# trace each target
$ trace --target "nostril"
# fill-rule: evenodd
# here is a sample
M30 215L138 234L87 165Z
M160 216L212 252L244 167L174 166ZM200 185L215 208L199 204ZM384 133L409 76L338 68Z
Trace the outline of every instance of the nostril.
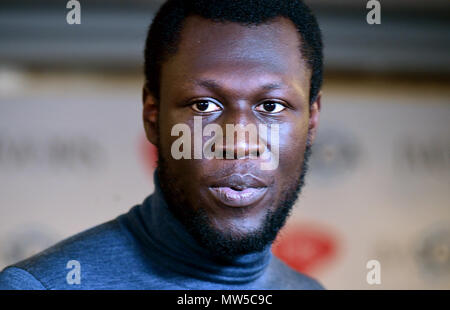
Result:
M231 147L224 147L220 150L222 153L222 158L225 159L244 159L248 158L255 159L261 157L264 152L265 148L250 148L248 147L244 149L235 148ZM216 151L216 147L215 145L211 147L213 153L217 152Z

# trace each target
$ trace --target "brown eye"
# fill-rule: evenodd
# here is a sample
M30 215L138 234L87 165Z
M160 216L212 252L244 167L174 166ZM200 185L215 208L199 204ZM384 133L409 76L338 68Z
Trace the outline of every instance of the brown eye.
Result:
M202 113L206 113L220 111L221 109L221 107L217 104L213 102L206 100L201 100L203 101L198 101L193 104L191 106L194 111Z
M260 104L256 107L256 110L259 111L267 113L278 113L282 111L286 108L283 104L273 101L267 101Z

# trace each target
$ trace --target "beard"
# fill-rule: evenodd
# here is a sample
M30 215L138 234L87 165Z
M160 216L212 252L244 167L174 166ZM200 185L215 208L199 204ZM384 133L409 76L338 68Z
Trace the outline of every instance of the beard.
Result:
M167 202L169 210L174 216L186 229L200 245L208 250L213 257L222 260L232 259L237 256L262 251L274 241L278 233L284 225L291 212L294 205L304 185L305 178L308 168L308 163L311 153L311 145L308 140L304 154L304 158L301 171L299 175L295 180L283 193L274 210L268 210L261 225L257 230L245 233L227 232L223 232L218 230L213 227L207 213L203 208L195 209L186 198L182 187L175 184L176 176L172 174L166 160L161 155L160 148L158 148L158 164L157 171L161 189Z

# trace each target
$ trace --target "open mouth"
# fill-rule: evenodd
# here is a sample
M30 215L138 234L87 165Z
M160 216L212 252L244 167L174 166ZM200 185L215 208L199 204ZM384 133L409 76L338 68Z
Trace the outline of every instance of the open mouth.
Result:
M267 191L267 187L253 187L241 188L221 186L222 187L210 187L209 190L218 201L223 204L232 207L244 207L252 205L261 200Z

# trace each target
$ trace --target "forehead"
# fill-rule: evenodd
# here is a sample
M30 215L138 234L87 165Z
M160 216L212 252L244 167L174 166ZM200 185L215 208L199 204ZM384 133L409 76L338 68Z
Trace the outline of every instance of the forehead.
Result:
M247 26L232 22L219 23L197 16L190 16L185 20L176 54L170 57L162 67L162 75L161 80L163 87L168 83L192 81L200 77L204 78L225 79L240 84L244 78L248 87L248 78L254 78L256 84L263 76L272 78L273 82L281 82L291 86L308 88L311 73L301 55L300 50L300 37L293 23L288 18L278 18L268 23L257 25Z

